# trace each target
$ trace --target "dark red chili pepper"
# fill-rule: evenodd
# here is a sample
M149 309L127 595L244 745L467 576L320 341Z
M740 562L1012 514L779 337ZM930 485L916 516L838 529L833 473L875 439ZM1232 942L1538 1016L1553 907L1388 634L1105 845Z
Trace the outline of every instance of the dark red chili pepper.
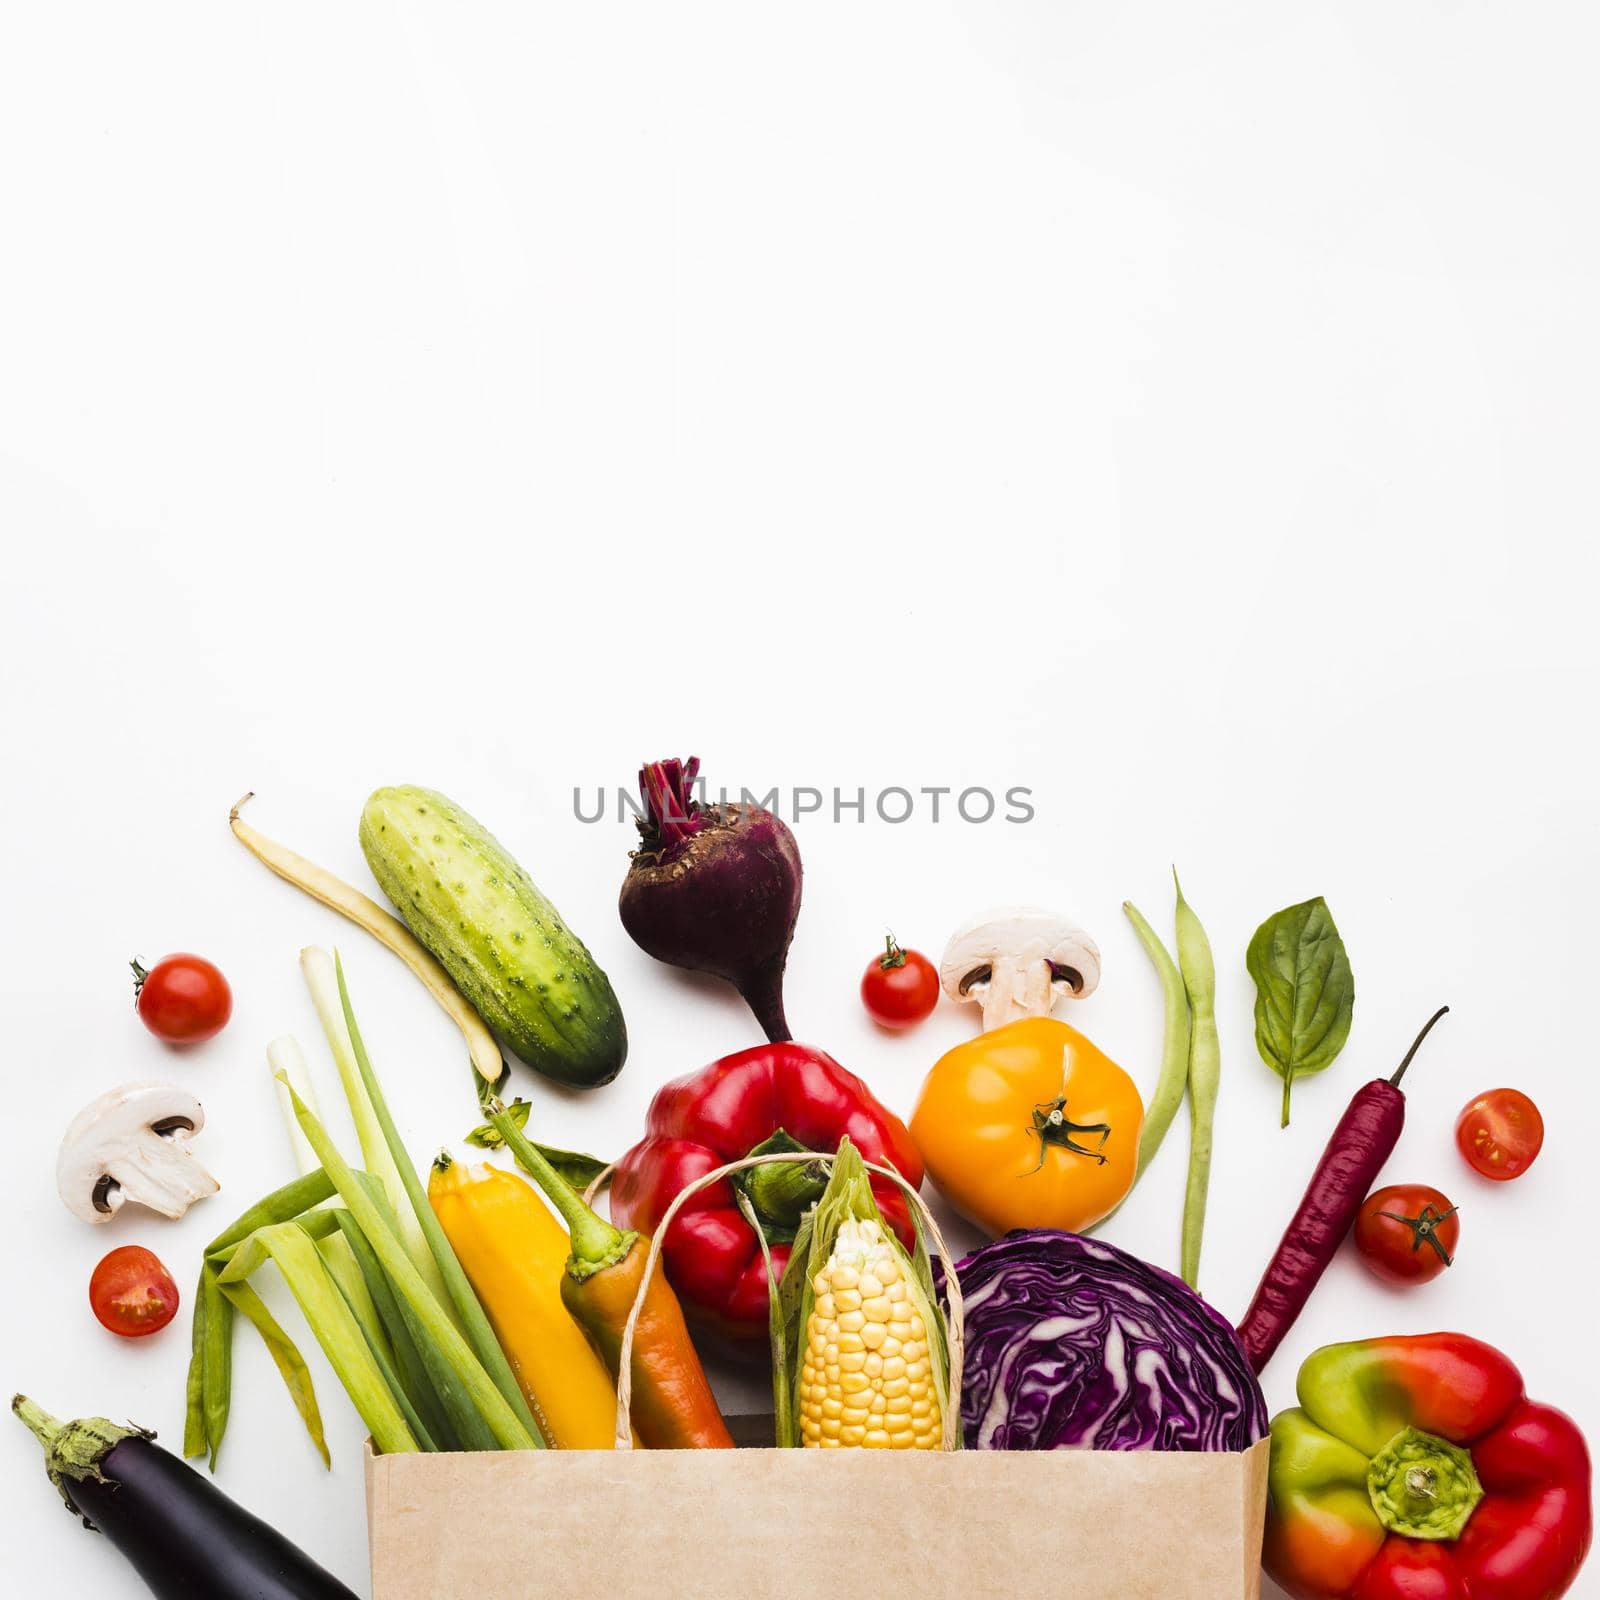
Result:
M1334 1131L1301 1201L1237 1330L1256 1374L1261 1372L1305 1306L1310 1295L1356 1218L1362 1203L1399 1139L1405 1121L1405 1100L1399 1084L1423 1040L1449 1007L1441 1007L1427 1022L1391 1078L1374 1080L1358 1090Z

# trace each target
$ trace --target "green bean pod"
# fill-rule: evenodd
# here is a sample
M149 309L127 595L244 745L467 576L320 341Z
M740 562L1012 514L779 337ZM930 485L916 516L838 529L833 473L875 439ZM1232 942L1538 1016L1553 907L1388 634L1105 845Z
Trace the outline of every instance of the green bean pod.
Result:
M184 1458L192 1458L207 1452L208 1442L204 1405L204 1389L207 1360L207 1331L209 1323L205 1298L205 1282L208 1269L203 1263L194 1301L191 1332L191 1358L186 1377L186 1402L183 1447Z
M1155 931L1131 902L1124 902L1123 909L1156 970L1162 988L1164 1004L1162 1063L1156 1087L1146 1107L1137 1160L1136 1179L1143 1174L1159 1148L1181 1104L1189 1074L1191 1026L1188 997L1181 972Z
M1199 1268L1212 1157L1214 1113L1220 1075L1220 1047L1215 1018L1215 971L1212 950L1202 924L1184 898L1175 870L1176 901L1175 920L1177 956L1191 1015L1188 1080L1191 1121L1190 1157L1184 1207L1180 1275L1198 1293Z
M219 1266L241 1242L261 1226L294 1220L332 1195L335 1187L320 1169L285 1184L247 1209L206 1247L194 1301L191 1359L186 1385L184 1456L209 1455L209 1466L214 1472L231 1405L231 1355L235 1305L217 1283ZM302 1392L297 1391L298 1373L291 1378L292 1363L268 1344L320 1452L328 1456L308 1374ZM286 1335L281 1335L297 1362L300 1356Z

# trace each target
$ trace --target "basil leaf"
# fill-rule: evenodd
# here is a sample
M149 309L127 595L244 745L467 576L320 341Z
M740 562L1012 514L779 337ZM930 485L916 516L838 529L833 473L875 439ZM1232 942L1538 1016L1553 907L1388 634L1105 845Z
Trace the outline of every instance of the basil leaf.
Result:
M1354 981L1346 950L1324 899L1320 896L1276 913L1255 930L1247 951L1246 964L1258 990L1255 1008L1256 1044L1263 1061L1284 1080L1281 1126L1289 1125L1291 1084L1298 1075L1322 1071L1334 1061L1348 1038L1353 1013Z

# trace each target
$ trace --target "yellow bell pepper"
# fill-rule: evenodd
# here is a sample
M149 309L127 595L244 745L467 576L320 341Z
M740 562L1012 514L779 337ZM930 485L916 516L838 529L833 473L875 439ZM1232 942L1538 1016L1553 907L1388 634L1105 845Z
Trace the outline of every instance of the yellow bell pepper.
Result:
M614 1445L616 1394L609 1372L563 1304L560 1292L571 1243L565 1229L532 1187L516 1175L489 1164L466 1166L442 1152L429 1174L429 1202L474 1289L550 1447L568 1449L611 1449Z

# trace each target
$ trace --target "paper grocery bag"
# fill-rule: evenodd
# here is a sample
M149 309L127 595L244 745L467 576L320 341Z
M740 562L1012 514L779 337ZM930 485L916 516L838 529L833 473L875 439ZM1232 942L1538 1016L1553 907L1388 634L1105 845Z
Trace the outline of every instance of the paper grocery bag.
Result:
M914 1452L745 1449L726 1451L542 1451L378 1456L367 1454L366 1481L374 1600L795 1600L857 1600L880 1585L899 1600L960 1600L1016 1596L1040 1600L1257 1600L1269 1446L1264 1440L1245 1453L1091 1452Z

